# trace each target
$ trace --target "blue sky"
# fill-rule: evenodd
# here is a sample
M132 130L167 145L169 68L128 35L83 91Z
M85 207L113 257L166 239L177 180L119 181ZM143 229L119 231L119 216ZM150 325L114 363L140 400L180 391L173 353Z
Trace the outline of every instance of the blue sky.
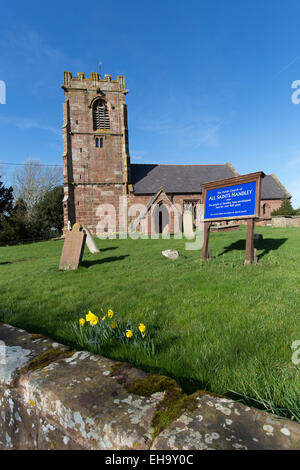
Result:
M130 152L133 163L173 163L184 164L231 163L241 174L261 170L267 173L275 173L293 196L292 202L295 207L300 207L300 106L292 103L292 81L300 79L300 33L299 26L300 4L293 0L188 0L180 2L166 0L110 2L88 0L67 2L30 0L1 3L0 54L0 79L6 82L6 104L0 104L0 162L21 163L30 158L39 159L46 164L62 164L62 140L61 136L63 92L60 87L64 70L89 73L98 69L98 61L102 61L102 72L113 75L124 74L126 79L129 126ZM2 167L6 183L10 185L14 166Z

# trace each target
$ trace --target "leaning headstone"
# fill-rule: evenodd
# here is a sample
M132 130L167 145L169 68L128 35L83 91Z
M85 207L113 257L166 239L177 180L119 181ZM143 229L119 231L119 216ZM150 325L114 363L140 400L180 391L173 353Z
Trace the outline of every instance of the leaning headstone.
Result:
M86 234L86 244L89 250L92 254L99 253L99 250L89 229L85 226L83 225L82 227Z
M178 258L179 256L179 252L176 250L169 250L171 249L163 251L162 250L162 255L169 259L174 260Z
M61 270L73 270L77 269L81 261L84 249L86 237L86 234L83 228L80 224L76 223L73 227L72 231L68 231L65 237L64 244L60 261L59 268Z

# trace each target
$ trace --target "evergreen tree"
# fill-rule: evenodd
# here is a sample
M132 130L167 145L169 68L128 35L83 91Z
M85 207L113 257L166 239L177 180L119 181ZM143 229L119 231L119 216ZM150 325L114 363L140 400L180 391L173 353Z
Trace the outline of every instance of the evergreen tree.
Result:
M61 235L63 227L63 196L64 192L62 186L58 186L47 192L39 203L35 205L32 212L31 227L34 237L39 238L48 238Z
M288 198L284 198L282 201L281 206L279 209L272 211L271 215L274 216L280 215L285 216L285 215L288 216L298 215L299 214L299 210L297 210L293 209L291 202L292 201Z
M30 238L30 231L27 222L27 208L25 203L20 197L17 201L14 207L9 216L4 219L0 233L0 244L15 243Z
M0 179L0 230L5 219L11 212L13 208L13 189L12 187L6 188L5 187L2 181Z

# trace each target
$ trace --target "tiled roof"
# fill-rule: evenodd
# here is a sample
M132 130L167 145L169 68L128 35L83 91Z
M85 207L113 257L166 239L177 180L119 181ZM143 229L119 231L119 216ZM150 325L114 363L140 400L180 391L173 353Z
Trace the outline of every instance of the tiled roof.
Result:
M219 165L166 165L144 164L131 164L131 179L133 186L134 194L155 194L162 186L166 193L202 193L201 183L237 176L228 164Z
M288 198L291 196L277 179L274 175L266 175L262 180L262 186L261 199L279 199Z
M166 193L179 194L198 193L202 193L201 183L209 182L237 176L237 174L229 164L211 165L181 165L147 164L131 164L131 178L134 194L138 195L145 194L155 194L162 186ZM290 195L278 180L275 175L267 175L262 180L262 190L261 199L281 199L286 197L290 197Z

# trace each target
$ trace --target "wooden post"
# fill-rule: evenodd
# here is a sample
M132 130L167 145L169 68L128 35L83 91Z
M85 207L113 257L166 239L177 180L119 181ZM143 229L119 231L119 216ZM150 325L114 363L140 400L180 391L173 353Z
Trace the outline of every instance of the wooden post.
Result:
M208 245L209 235L209 231L211 224L211 222L204 222L204 237L202 250L201 255L201 260L205 260L208 259L209 255Z
M247 229L246 242L245 265L249 265L253 263L254 257L254 228L255 220L252 218L247 220Z

